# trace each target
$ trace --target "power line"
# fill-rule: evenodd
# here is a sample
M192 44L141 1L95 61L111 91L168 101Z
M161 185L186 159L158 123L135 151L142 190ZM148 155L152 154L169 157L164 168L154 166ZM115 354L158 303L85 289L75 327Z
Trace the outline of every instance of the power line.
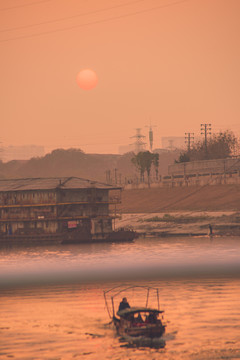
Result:
M183 3L190 1L191 0L178 0L180 1L176 1L169 4L158 6L143 10L141 10L129 13L123 15L115 16L101 20L99 20L82 24L67 27L63 28L55 29L56 30L42 32L29 35L15 37L2 40L0 40L0 43L16 40L31 38L32 38L43 35L65 31L87 26L100 24L101 23L109 22L114 20L118 20L120 19L138 15L156 10L169 7Z
M209 181L205 184L194 190L188 194L183 196L176 200L164 206L156 208L154 208L152 212L156 213L157 212L161 212L167 209L169 209L169 207L173 206L186 199L200 192L207 187L210 186L211 182L222 177L225 173L233 168L239 163L240 163L240 159L237 159L236 162L235 162L226 169L215 178L209 179ZM144 215L138 215L131 217L131 220L138 220L143 218L147 215L146 214ZM196 211L192 211L188 214L194 213ZM121 222L128 221L128 219L127 219L126 219Z
M161 208L161 210L163 210L168 207L171 206L173 206L182 201L186 199L199 192L203 189L210 185L213 181L222 177L225 173L233 168L239 163L240 163L240 159L237 159L236 162L235 162L226 169L214 179L212 177L212 179L210 178L208 182L200 187L196 189L187 195L183 196L182 198L178 199L175 201Z
M55 23L80 17L100 13L105 11L112 10L126 6L134 4L141 2L145 2L147 0L136 0L134 1L128 2L126 3L113 6L93 11L86 12L84 13L71 16L67 17L63 17L58 19L46 21L28 25L11 28L0 30L0 32L5 32L19 30L23 29L30 28L37 26ZM51 0L47 0L49 1Z
M0 7L0 11L5 11L14 9L28 7L28 6L37 5L43 3L45 3L50 1L52 0L40 0L42 1L31 2L31 3L19 5L11 7L1 8Z

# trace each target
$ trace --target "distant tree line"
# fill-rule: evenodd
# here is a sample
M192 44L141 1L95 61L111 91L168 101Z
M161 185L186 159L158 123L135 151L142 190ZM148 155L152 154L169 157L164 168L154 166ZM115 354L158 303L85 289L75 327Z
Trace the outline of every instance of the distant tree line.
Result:
M237 138L232 131L227 130L227 131L214 134L210 137L207 142L205 140L197 142L188 150L180 153L179 158L174 162L179 163L192 161L205 160L218 159L222 159L230 157L238 148L239 144Z

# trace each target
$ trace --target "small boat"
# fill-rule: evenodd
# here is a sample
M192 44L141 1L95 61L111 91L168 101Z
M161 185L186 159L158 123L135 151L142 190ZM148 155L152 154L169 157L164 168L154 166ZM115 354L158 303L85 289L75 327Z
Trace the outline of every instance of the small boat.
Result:
M165 343L162 337L165 331L166 325L164 325L161 318L164 311L160 310L158 289L147 286L131 286L125 287L119 286L104 292L105 303L109 315L116 329L117 333L121 338L123 340L133 345L138 346L165 347ZM145 306L129 307L131 306L118 310L115 314L115 305L116 299L123 294L125 295L130 290L134 290L138 287L147 291ZM156 292L157 308L149 307L148 305L150 294L150 292Z

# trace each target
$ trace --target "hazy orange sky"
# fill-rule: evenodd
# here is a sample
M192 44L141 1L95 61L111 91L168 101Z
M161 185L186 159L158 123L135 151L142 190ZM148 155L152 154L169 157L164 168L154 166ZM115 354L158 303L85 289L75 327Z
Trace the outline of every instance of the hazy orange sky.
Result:
M48 151L54 148L81 147L85 152L116 153L119 146L130 144L136 128L141 128L146 136L150 117L154 127L154 147L161 147L161 136L184 136L185 132L193 132L199 136L201 123L212 123L214 131L230 128L240 136L240 108L239 104L240 82L240 48L239 44L240 30L240 0L233 0L104 0L0 0L0 70L1 74L0 95L1 142L3 146L29 144L44 145ZM76 82L77 73L84 68L94 69L98 76L98 84L95 89L87 91L80 89Z

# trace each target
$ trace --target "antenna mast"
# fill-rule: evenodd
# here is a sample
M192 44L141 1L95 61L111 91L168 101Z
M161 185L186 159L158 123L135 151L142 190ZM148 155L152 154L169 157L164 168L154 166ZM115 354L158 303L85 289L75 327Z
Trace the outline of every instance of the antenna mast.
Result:
M150 125L145 126L149 128L149 142L150 150L152 153L153 147L153 130L152 128L157 126L154 125L152 126L150 122Z

